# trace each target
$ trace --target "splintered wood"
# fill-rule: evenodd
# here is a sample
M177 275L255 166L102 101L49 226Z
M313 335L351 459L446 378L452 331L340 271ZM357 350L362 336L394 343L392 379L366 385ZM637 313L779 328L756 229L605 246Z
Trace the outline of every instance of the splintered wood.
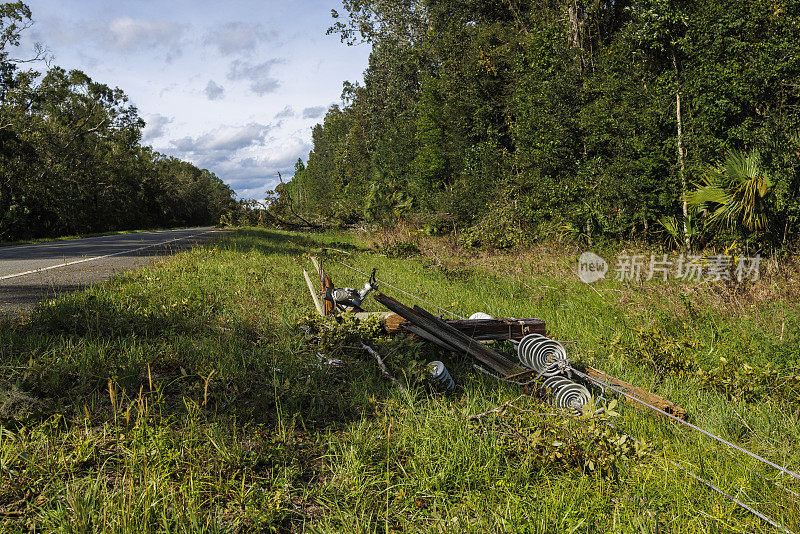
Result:
M313 300L316 309L321 316L325 316L325 310L318 294L315 288L307 271L304 268L303 273L304 277L307 284Z
M333 289L334 287L333 283L330 277L326 274L324 270L320 270L320 283L321 287L322 295L325 295L327 289ZM333 302L329 300L325 299L324 302L324 315L327 316L333 314L335 311L335 307Z

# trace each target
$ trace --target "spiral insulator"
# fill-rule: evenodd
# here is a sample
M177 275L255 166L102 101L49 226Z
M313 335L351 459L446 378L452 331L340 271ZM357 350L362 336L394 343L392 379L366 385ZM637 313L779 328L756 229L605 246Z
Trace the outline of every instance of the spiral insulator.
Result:
M565 370L569 363L567 357L566 351L561 344L540 334L529 334L522 339L517 347L517 354L520 361L523 365L537 372L540 376L549 377L554 376Z
M583 412L583 407L591 401L591 395L587 388L567 378L558 376L554 376L545 380L543 385L552 404L559 408L571 409L579 412Z

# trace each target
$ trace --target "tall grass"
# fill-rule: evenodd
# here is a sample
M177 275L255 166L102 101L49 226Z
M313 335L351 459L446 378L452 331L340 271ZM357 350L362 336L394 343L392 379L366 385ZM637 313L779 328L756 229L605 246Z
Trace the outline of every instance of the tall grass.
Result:
M795 530L800 529L800 504L776 482L799 494L798 485L757 463L667 421L625 406L602 426L564 416L512 387L473 371L465 360L441 355L460 385L453 395L436 394L403 366L409 355L379 347L393 371L410 385L405 393L383 380L370 356L349 345L328 356L343 360L341 367L319 362L317 345L295 326L314 310L301 274L310 251L320 256L337 285L358 287L366 280L334 261L342 261L366 272L377 266L378 277L462 316L481 310L496 316L543 317L553 337L570 342L574 358L666 396L687 409L694 423L797 471L800 466L797 403L770 395L748 401L702 385L692 373L657 372L630 357L645 332L656 331L670 342L685 342L699 366L712 367L723 357L786 369L798 364L797 304L791 293L781 293L777 277L732 296L717 288L669 283L634 287L613 281L586 287L570 270L575 258L566 253L471 256L426 241L418 257L393 258L351 234L306 234L246 229L211 245L184 252L161 263L41 305L27 321L0 326L0 518L3 530L95 531L528 532L772 532L767 525L696 482L668 461L680 463ZM625 432L652 445L649 454L614 456L614 472L587 469L589 459L608 459L603 448ZM469 419L511 400L516 408ZM412 304L408 297L384 286L382 290ZM401 350L423 350L411 344Z

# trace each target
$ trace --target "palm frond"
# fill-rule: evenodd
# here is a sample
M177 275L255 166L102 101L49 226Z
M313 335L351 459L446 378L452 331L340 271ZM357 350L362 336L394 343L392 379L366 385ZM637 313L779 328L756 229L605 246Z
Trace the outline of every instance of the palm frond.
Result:
M676 248L682 247L684 238L683 234L684 228L682 217L667 216L663 216L657 221L669 236L672 243ZM694 219L690 214L686 221L686 227L690 242L693 242L699 233L695 217Z
M686 201L712 225L723 225L729 228L743 228L749 231L765 229L769 221L769 198L774 184L763 167L760 156L757 152L747 152L731 151L722 165L709 168L703 176L702 184L686 194Z

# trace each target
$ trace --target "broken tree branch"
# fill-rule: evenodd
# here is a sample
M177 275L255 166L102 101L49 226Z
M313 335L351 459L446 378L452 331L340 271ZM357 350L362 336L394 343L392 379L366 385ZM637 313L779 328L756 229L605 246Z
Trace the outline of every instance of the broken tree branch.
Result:
M390 374L381 357L376 351L366 344L362 343L362 348L370 354L375 357L382 375L389 380L395 385L402 391L405 391L406 389L399 381Z
M498 415L504 412L505 410L510 408L522 413L532 413L541 416L562 416L565 414L553 413L546 413L538 412L535 410L530 410L519 407L515 405L516 402L527 395L523 394L512 400L506 402L490 410L479 414L469 415L465 418L469 420L479 420L489 415L496 414Z
M512 400L506 402L492 409L479 414L476 414L467 416L467 420L478 420L489 415L494 414L500 414L511 405L520 399L525 395L521 395L516 398Z
M308 227L313 228L319 228L319 226L310 222L295 212L290 194L287 195L288 199L288 207L291 213L296 217L305 223ZM284 182L283 182L281 173L278 172L279 179L281 184L285 186Z

